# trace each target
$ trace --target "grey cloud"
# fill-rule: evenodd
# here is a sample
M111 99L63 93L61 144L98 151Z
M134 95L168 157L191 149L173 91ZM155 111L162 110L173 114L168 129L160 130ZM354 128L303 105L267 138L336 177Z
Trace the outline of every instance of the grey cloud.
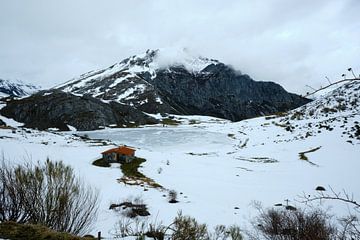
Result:
M10 1L0 0L0 77L21 79L47 86L55 85L90 70L106 67L127 57L151 49L174 47L186 48L195 53L225 62L259 80L271 80L282 84L286 89L300 93L306 91L305 85L319 86L326 83L325 76L336 80L349 65L360 73L360 63L358 59L360 55L360 17L358 13L360 9L360 0L322 0L314 1L306 0L300 1L272 0L266 1L254 0L250 1L178 0L171 1L163 0L128 0L124 1L112 0L99 1L91 0L66 1L44 0L18 0Z

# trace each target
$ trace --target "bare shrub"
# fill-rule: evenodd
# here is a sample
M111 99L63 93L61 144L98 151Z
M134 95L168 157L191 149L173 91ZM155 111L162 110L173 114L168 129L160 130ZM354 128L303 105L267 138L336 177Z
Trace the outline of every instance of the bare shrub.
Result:
M125 216L121 215L121 216L115 227L115 231L114 236L117 239L121 239L125 237L133 236L138 238L136 239L141 239L145 237L151 238L157 240L164 240L166 232L169 228L163 225L161 222L157 223L158 222L149 223L148 218L129 218Z
M0 222L11 221L13 222L24 223L30 220L30 213L25 210L25 205L23 204L24 198L24 194L20 194L18 190L18 186L16 177L14 173L14 169L8 166L4 160L1 162L0 173Z
M351 214L347 216L339 219L340 226L340 230L338 232L338 239L343 240L360 240L360 222L357 216Z
M96 218L98 201L98 193L87 186L75 176L71 167L65 165L61 162L52 162L48 159L44 164L33 165L29 163L15 166L11 166L3 161L0 172L0 221L14 221L20 223L25 223L29 222L44 225L56 231L68 232L74 234L81 234L86 232Z
M316 193L311 195L304 195L302 203L309 204L315 201L319 201L321 204L325 201L333 201L339 203L345 204L345 205L349 210L349 214L346 216L338 219L339 223L339 227L337 235L337 238L341 240L348 240L346 239L353 240L360 240L360 203L355 199L353 195L343 190L339 192L335 191L332 187L329 187L330 191L325 191L325 189L320 191L316 187Z
M209 233L210 238L208 239L215 240L228 240L226 239L233 240L241 240L243 239L240 228L238 226L234 225L227 227L224 225L217 225L212 233Z
M168 194L168 199L169 203L176 203L178 202L177 197L177 192L174 190L170 190Z
M196 219L189 216L184 216L180 211L173 222L167 226L157 222L149 223L147 218L130 218L122 215L115 228L115 238L122 238L131 236L135 236L142 239L145 236L157 240L162 240L166 239L171 240L243 240L239 226L233 225L228 227L221 225L217 226L213 232L208 232L207 224L201 224L196 221Z
M214 232L211 234L211 238L215 240L225 240L227 238L227 234L226 227L225 225L218 225L214 228Z
M332 225L327 214L321 210L317 209L307 211L300 209L296 210L276 209L272 208L265 210L261 210L260 215L255 220L255 227L265 239L278 240L326 240L333 239L336 234L336 229Z
M122 238L130 236L144 236L144 234L148 225L148 223L147 219L133 218L128 218L125 216L121 216L115 227L115 232L114 237L117 238Z
M206 224L201 224L196 221L196 219L188 216L183 216L181 212L179 212L173 223L172 228L173 232L171 236L171 239L176 240L207 240L209 239L209 235L208 233Z
M241 229L236 225L232 225L227 228L228 235L231 240L242 240L243 238L241 233Z
M145 234L147 237L152 238L156 240L164 240L165 238L166 231L168 230L168 227L165 226L160 223L159 223L153 222L155 223L150 223L148 227L147 231Z

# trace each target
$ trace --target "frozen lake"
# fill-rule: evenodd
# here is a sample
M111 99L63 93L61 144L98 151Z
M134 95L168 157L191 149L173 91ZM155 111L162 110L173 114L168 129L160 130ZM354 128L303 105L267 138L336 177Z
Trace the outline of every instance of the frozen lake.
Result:
M231 145L235 142L229 138L226 133L216 132L212 132L207 129L183 127L149 127L147 128L119 129L113 129L97 131L87 132L86 133L90 138L103 139L107 139L112 141L117 144L123 144L142 149L160 151L170 148L185 149L193 151L209 150L209 148L222 149L226 145ZM85 132L81 133L85 134Z

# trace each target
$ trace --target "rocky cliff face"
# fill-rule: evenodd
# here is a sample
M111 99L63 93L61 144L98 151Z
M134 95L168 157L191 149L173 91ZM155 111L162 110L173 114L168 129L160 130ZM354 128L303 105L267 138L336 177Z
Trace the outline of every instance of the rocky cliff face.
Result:
M18 100L11 100L0 112L4 116L15 119L17 121L25 123L25 127L39 128L37 129L58 128L61 130L69 130L68 124L80 130L93 130L98 129L102 126L113 126L122 127L146 124L152 124L157 123L157 120L132 107L114 102L105 103L90 96L76 96L70 93L66 93L59 91L43 91L29 97Z
M183 55L175 61L166 61L159 50L149 51L144 54L128 58L106 69L90 72L61 85L56 88L69 92L80 94L87 94L106 101L115 101L132 106L149 113L166 113L208 115L237 121L248 118L284 111L295 108L309 102L309 100L287 92L280 85L270 82L255 81L249 77L216 60L193 56L189 54Z
M297 95L286 92L281 86L272 82L258 82L253 80L247 75L240 74L224 64L212 64L203 69L198 75L187 71L183 68L171 68L167 70L158 70L156 78L151 79L147 79L158 91L164 100L177 111L183 114L197 114L214 116L229 119L235 121L267 114L284 111L295 108L308 102L308 100Z

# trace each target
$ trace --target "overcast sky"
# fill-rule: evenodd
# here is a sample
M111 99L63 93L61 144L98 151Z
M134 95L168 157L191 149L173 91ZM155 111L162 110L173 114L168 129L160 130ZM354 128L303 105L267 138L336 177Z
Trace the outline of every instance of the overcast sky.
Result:
M360 0L215 0L97 0L0 0L0 78L19 79L49 87L68 80L85 72L109 66L129 56L151 49L171 47L184 47L203 56L217 59L226 63L258 80L270 80L281 84L288 90L300 93L306 91L305 85L318 86L326 84L325 75L332 80L339 79L348 67L352 67L360 75Z

